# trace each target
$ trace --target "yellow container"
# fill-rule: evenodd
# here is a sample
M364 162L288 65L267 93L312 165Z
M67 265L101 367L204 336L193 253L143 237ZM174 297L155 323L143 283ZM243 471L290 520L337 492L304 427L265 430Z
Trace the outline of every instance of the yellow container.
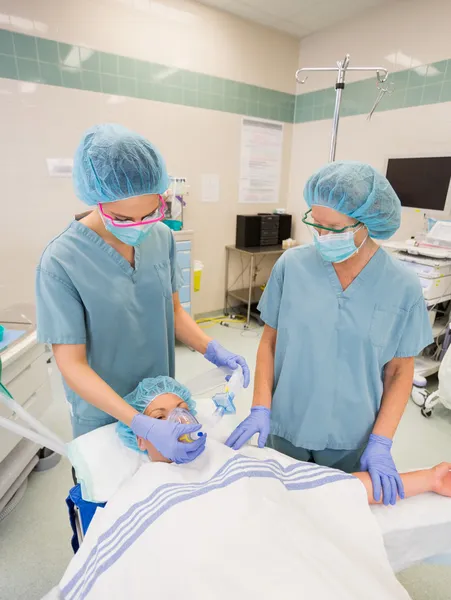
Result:
M201 261L196 260L194 261L193 270L193 281L194 291L196 292L200 291L201 285L201 277L204 265Z

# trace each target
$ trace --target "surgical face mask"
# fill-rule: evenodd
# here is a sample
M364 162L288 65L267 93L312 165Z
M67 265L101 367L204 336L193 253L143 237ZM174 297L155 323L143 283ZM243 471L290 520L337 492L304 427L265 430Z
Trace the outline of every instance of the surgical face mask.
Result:
M166 208L166 203L161 195L159 198L159 205L156 210L142 221L137 223L126 221L119 221L104 212L102 204L98 205L99 213L106 229L122 242L128 245L135 247L141 244L150 233L156 222L163 220Z
M328 262L335 263L343 262L347 260L356 253L363 245L365 243L368 236L364 239L361 245L357 248L354 241L354 234L363 227L359 227L358 229L341 233L321 235L314 229L314 242L317 249L323 259Z
M153 223L145 225L138 225L126 228L119 228L108 222L104 222L105 228L123 243L134 247L139 246L150 233L155 224Z

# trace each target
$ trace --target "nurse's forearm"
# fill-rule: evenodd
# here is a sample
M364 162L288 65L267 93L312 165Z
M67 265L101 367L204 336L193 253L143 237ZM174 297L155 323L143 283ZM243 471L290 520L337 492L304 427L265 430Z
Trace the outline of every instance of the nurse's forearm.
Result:
M395 433L408 401L412 389L414 369L414 358L396 358L386 365L384 375L384 387L381 405L373 430L373 434L385 436L392 439Z
M178 303L174 302L174 309L175 331L176 338L184 344L190 347L204 355L206 353L208 344L213 340L201 329L187 312L183 308L179 301Z
M107 384L88 364L86 358L85 345L53 345L53 351L58 367L68 386L79 396L87 402L128 425L130 425L133 418L138 412L132 407Z
M400 475L404 486L405 497L411 497L423 493L436 491L435 487L436 477L434 473L434 469L427 469L403 474ZM362 482L367 492L369 504L381 504L383 500L382 495L378 502L374 500L373 493L373 485L369 473L365 472L352 473L356 477Z
M263 406L270 409L272 402L272 397L274 378L274 365L275 351L277 335L277 331L269 326L265 325L257 354L257 358L254 387L253 406Z

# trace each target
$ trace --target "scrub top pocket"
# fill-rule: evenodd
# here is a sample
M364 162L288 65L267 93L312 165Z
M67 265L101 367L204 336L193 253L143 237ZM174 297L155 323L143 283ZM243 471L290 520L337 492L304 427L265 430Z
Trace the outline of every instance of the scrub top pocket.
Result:
M171 300L173 292L172 290L171 273L171 268L170 261L167 260L155 265L155 267L164 297Z
M370 339L373 345L377 347L385 348L389 342L393 339L393 330L396 326L400 316L400 312L399 309L387 307L389 308L375 306L370 327Z

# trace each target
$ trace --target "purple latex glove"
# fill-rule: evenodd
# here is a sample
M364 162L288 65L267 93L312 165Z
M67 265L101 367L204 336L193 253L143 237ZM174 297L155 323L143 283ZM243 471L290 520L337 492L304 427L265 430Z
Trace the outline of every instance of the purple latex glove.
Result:
M404 489L402 480L397 470L391 454L392 440L384 436L371 434L366 448L361 458L360 465L362 471L368 471L372 480L373 490L373 497L378 503L383 493L383 505L395 505L398 495L402 500L404 497Z
M147 440L166 458L177 464L189 463L195 459L204 451L206 442L207 435L203 434L198 440L190 443L180 442L179 438L185 434L197 432L202 428L200 424L189 425L161 420L150 417L143 414L137 414L133 419L131 425L132 431L138 436Z
M266 444L267 439L270 431L270 416L271 412L268 408L260 406L256 406L251 409L251 413L244 421L239 424L226 441L226 445L234 450L238 450L250 439L257 433L259 433L258 444L258 448L263 448Z
M246 361L242 356L232 353L221 346L217 341L213 340L208 344L206 352L204 356L211 363L218 367L227 367L232 370L234 370L241 366L243 372L244 384L244 388L247 388L250 382L250 372Z

